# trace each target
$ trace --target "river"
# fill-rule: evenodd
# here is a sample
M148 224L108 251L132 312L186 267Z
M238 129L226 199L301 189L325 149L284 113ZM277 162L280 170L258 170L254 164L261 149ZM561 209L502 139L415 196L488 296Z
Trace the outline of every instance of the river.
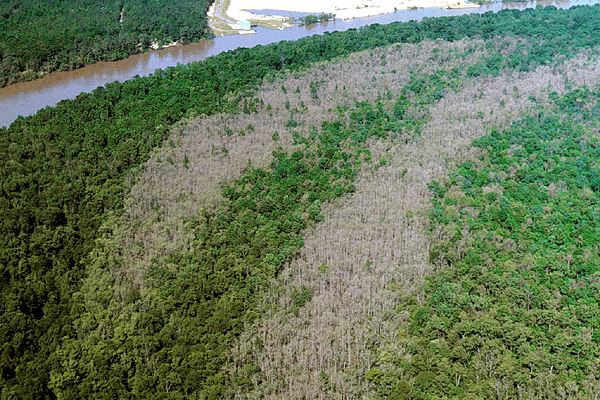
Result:
M297 26L281 30L258 28L256 34L222 36L192 44L175 46L130 57L121 61L96 63L74 71L52 73L35 81L19 83L0 89L0 126L7 126L19 116L28 116L47 106L52 106L65 99L71 99L83 92L89 92L98 87L114 81L124 81L134 77L150 75L156 70L201 60L214 55L237 48L268 44L284 40L292 40L324 32L341 31L375 23L384 24L399 21L417 20L428 17L450 16L491 11L497 12L502 9L520 9L551 5L561 8L566 8L576 5L599 4L600 0L536 0L538 1L494 3L478 8L449 10L437 8L428 8L413 10L404 10L378 16L345 20L336 20L305 27Z

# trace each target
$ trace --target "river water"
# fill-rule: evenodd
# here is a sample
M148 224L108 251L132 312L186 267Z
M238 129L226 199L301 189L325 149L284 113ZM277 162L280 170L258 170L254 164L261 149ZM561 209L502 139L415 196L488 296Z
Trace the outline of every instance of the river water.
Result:
M478 8L450 10L435 8L427 8L415 10L404 10L378 16L345 20L335 20L307 27L297 26L281 30L257 28L257 34L224 36L191 44L172 47L130 57L121 61L96 63L74 71L52 73L35 81L19 83L0 89L0 126L7 126L19 116L28 116L47 106L52 106L65 99L71 99L83 92L89 92L98 87L114 81L124 81L134 77L150 75L156 70L201 60L214 55L237 48L268 44L284 40L292 40L326 32L341 31L375 23L384 24L399 21L417 20L428 17L450 16L491 11L497 12L502 9L520 9L552 5L562 9L577 5L598 4L600 0L535 0L527 2L494 3Z

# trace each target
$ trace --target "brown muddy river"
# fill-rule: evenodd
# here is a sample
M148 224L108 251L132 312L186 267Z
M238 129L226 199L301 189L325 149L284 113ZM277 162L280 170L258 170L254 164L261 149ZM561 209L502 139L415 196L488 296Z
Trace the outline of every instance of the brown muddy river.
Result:
M491 11L498 11L502 9L520 9L552 5L562 9L577 5L599 4L600 0L540 0L525 2L496 3L473 9L448 10L437 8L398 11L394 13L350 20L337 20L306 27L298 26L282 30L265 29L257 28L257 34L224 36L187 45L177 46L130 57L122 61L97 63L74 71L52 73L39 80L16 84L0 89L0 126L7 126L19 116L28 116L47 106L52 106L65 99L71 99L83 92L89 92L98 87L114 81L124 81L134 77L148 75L159 69L201 60L220 53L242 47L250 47L272 43L284 40L292 40L324 32L341 31L375 23L385 24L390 22L416 20L428 17L450 16Z

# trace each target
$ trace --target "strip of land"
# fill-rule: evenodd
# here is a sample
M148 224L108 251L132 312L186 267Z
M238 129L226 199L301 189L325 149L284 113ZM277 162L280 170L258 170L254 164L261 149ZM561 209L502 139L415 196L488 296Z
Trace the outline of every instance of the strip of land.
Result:
M281 29L287 26L291 26L290 14L303 14L307 15L324 14L333 14L336 18L349 19L379 15L407 9L431 7L450 8L460 8L479 7L478 5L459 0L344 0L310 0L299 2L282 2L278 0L215 0L209 11L210 26L216 34L239 33L248 32L248 28L239 22L247 21L254 25Z

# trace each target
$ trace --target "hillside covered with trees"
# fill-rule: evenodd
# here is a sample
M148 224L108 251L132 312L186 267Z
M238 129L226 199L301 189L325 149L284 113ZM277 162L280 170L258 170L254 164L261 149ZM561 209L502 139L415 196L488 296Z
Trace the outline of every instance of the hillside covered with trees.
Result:
M103 88L49 108L0 130L0 266L0 385L2 398L145 398L168 399L197 398L385 398L396 399L478 398L589 399L600 394L600 286L600 134L600 6L553 8L440 18L369 27L232 52Z
M160 0L147 1L143 0L66 0L46 1L24 0L8 0L0 2L0 87L16 82L35 79L48 72L72 70L99 61L115 61L146 50L154 43L161 45L176 41L184 43L196 41L211 34L207 24L207 11L210 4L209 0L182 0L177 2Z

